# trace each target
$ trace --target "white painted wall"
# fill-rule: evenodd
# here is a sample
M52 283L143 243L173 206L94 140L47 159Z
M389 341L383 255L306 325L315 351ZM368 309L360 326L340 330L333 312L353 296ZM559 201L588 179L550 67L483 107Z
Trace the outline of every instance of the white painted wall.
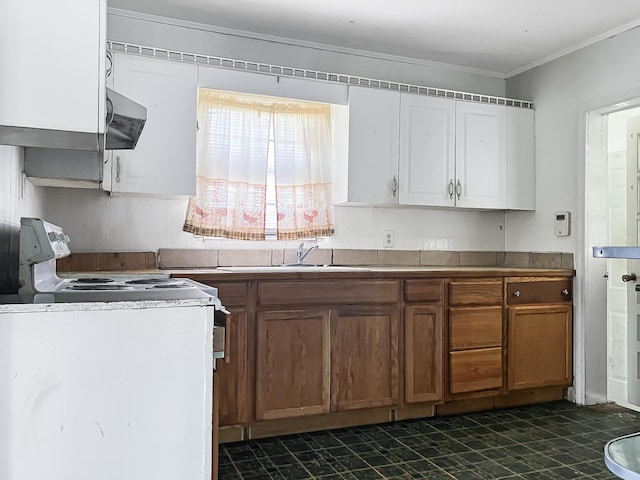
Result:
M580 403L594 403L606 401L606 315L603 275L606 271L606 262L592 258L587 233L592 239L598 236L598 230L606 229L606 219L589 218L592 229L587 229L584 186L585 176L586 112L640 96L640 63L635 61L631 54L640 41L640 29L632 29L507 80L507 95L533 100L536 111L536 212L509 212L506 217L506 250L555 250L575 253L577 274L574 316L575 347L576 400ZM566 210L572 211L572 236L563 238L555 237L551 228L554 210ZM603 231L599 236L606 242L607 232Z
M17 290L17 274L19 241L18 233L21 216L30 216L41 217L44 212L44 192L42 188L34 187L31 183L22 181L23 149L18 147L0 145L0 294L13 292Z

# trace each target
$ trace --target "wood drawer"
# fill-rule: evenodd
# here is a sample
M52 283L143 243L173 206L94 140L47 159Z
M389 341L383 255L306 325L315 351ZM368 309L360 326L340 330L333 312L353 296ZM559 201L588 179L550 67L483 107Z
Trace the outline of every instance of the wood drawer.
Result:
M546 303L572 302L572 281L570 278L562 279L538 279L531 281L508 281L507 286L507 304L512 305Z
M260 282L258 286L258 306L293 306L314 304L328 306L338 304L396 303L399 301L399 280L351 280L347 281L341 280L317 280L315 281L268 281Z
M474 281L463 281L453 280L449 282L449 305L501 305L503 296L502 285L502 280L490 279L478 279Z
M218 290L218 296L225 307L237 306L245 306L249 303L248 294L249 291L247 282L224 282L209 281L205 282L201 282L216 287Z
M450 391L452 394L485 390L500 388L502 385L502 348L489 348L483 349L450 352Z
M450 350L461 350L473 348L492 347L500 347L502 344L502 306L492 306L490 307L484 307L450 308L449 313L449 336Z
M426 279L424 280L405 280L404 285L404 296L406 302L416 302L439 303L443 302L443 279Z

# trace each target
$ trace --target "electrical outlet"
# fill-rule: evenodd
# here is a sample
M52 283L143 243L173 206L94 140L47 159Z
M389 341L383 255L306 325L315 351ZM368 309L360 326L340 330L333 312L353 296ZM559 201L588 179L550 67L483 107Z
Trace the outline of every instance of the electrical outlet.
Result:
M383 236L383 247L386 248L392 248L394 245L394 234L393 230L385 230Z

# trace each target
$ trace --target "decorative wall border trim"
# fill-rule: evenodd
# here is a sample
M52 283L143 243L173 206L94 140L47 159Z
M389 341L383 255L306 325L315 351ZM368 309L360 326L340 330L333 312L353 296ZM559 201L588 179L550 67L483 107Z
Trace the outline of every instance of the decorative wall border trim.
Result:
M276 76L283 76L327 82L398 91L422 95L460 100L478 103L501 105L529 109L534 109L533 102L529 101L508 98L411 84L399 82L395 82L356 76L283 66L252 62L242 60L184 52L121 42L111 40L107 42L107 49L111 52L121 52L143 56L204 65L232 70L238 70Z

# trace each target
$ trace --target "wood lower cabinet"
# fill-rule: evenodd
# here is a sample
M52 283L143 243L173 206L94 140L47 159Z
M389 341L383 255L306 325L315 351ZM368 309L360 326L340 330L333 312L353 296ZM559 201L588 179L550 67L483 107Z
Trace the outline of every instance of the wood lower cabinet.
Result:
M396 306L384 307L370 306L360 307L339 307L333 311L332 320L331 357L331 405L333 411L349 410L393 405L398 403L398 310Z
M298 310L265 311L257 313L256 334L256 356L255 413L256 420L265 420L328 413L330 409L330 311L326 309L302 309Z
M508 329L508 387L509 391L556 386L570 386L572 382L572 322L571 279L537 279L533 278L525 279L507 279Z
M367 278L234 281L213 282L231 313L231 338L227 346L229 362L218 361L214 382L221 437L224 442L325 429L457 413L561 399L572 380L572 326L571 277L542 277L464 276L454 278Z

